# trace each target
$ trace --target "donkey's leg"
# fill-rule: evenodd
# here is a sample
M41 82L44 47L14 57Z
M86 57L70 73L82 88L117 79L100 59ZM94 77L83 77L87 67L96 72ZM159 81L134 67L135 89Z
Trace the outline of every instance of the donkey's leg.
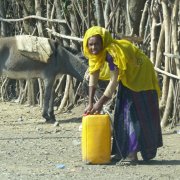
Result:
M42 116L46 119L46 123L47 121L48 123L52 121L52 120L49 114L49 107L50 101L52 97L51 97L53 93L52 92L54 82L55 78L54 77L50 77L50 78L44 80L45 89L44 102L43 112Z
M51 91L51 95L49 103L49 106L48 113L51 120L51 122L55 122L56 121L54 113L54 104L55 90L55 85L54 83Z

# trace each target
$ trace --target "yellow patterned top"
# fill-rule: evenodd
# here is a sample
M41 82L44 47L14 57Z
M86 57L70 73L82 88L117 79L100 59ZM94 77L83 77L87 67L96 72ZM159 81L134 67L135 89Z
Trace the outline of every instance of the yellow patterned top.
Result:
M160 97L160 90L157 78L154 69L153 65L149 58L138 48L130 42L126 40L117 40L113 39L109 31L101 27L97 26L94 26L89 29L86 32L83 39L83 49L85 57L87 57L89 61L89 72L92 73L100 69L100 80L108 80L110 77L110 70L106 58L107 52L112 56L114 64L119 68L119 75L118 79L122 82L123 85L130 89L136 91L151 90L156 89L158 94ZM95 55L90 53L87 45L88 39L95 35L100 35L102 39L103 45L103 50L99 54Z

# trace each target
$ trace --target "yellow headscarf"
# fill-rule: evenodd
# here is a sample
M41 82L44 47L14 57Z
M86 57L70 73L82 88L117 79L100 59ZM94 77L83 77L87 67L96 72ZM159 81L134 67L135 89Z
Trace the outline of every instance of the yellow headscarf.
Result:
M83 49L85 57L87 57L89 60L89 72L92 73L96 71L97 70L101 69L100 74L100 79L105 80L109 80L110 78L110 73L108 64L105 60L106 58L107 52L113 57L115 65L116 64L121 70L121 74L126 68L126 59L123 52L122 51L118 44L118 43L119 42L112 38L111 34L104 28L98 26L94 26L87 30L83 39ZM98 55L94 55L90 53L88 47L87 48L88 39L93 36L95 36L96 35L100 35L102 39L103 45L103 49Z
M113 39L110 33L104 28L98 26L94 26L87 30L83 39L83 48L84 54L89 60L89 72L92 73L100 69L100 79L104 80L108 80L110 77L110 70L106 59L107 51L111 55L113 59L113 63L118 67L120 71L119 78L122 81L123 85L135 91L140 91L145 90L156 89L160 96L160 90L156 76L154 70L153 65L149 59L142 51L127 40L117 40ZM95 55L90 53L87 44L89 38L96 35L100 35L102 39L103 45L103 49L99 54Z

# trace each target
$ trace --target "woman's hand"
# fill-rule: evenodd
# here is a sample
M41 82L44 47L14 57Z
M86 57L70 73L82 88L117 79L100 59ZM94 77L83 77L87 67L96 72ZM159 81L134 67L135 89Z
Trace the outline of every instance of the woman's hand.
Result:
M93 106L93 107L90 112L90 114L100 114L101 110L102 110L103 104L99 101L97 101Z
M103 95L94 105L90 103L85 110L85 114L100 114L101 110L102 110L103 106L110 98L107 97Z
M91 104L87 104L89 105L85 108L84 113L84 114L89 115L87 114L91 114L91 110L93 109L93 104L89 103Z
M86 108L84 112L84 114L88 115L89 114L99 114L101 110L103 105L101 105L99 101L97 102L93 105L94 104L89 104Z

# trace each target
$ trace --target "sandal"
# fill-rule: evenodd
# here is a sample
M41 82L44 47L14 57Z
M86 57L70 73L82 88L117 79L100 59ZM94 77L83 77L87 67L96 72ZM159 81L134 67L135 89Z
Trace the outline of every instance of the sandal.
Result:
M134 160L128 159L123 159L116 164L117 165L124 165L128 166L133 165L138 165L139 163L139 161L135 159Z

